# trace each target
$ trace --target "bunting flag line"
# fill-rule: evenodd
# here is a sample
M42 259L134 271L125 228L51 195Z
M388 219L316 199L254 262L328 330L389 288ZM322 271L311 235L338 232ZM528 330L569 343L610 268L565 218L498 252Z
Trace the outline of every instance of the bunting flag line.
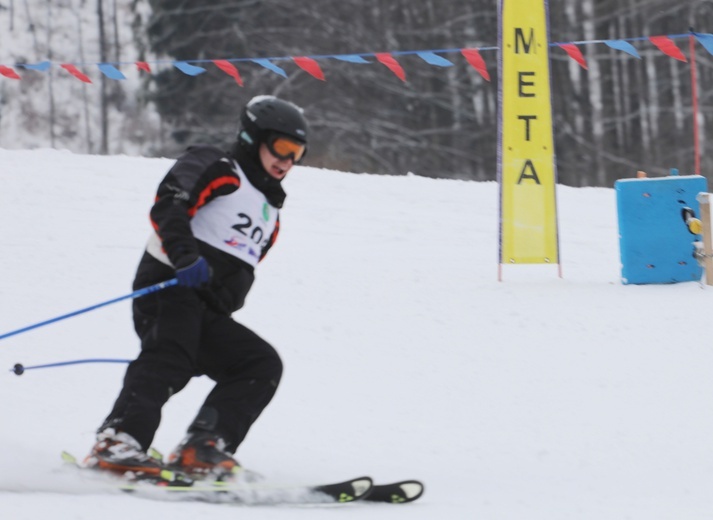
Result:
M126 75L120 70L121 66L134 65L139 73L152 74L156 66L168 64L184 74L194 77L208 72L202 64L211 63L233 79L238 86L244 86L244 82L235 63L253 63L284 78L288 77L287 72L275 62L291 61L299 68L320 81L326 81L326 76L319 60L331 59L352 64L371 64L375 61L385 66L402 82L406 82L406 72L397 58L409 55L415 55L428 65L444 68L453 67L454 63L442 55L458 52L487 82L491 80L482 51L499 51L499 47L487 47L475 48L469 47L452 49L434 49L353 54L338 54L314 56L291 56L260 58L240 58L172 61L167 60L126 62L82 63L60 62L59 66L81 82L92 84L92 79L78 68L94 66L107 78L114 80L127 80ZM649 42L665 55L687 64L687 58L676 44L675 40L693 37L713 56L713 34L691 31L687 34L645 36L633 38L550 43L550 47L557 46L566 52L568 56L583 68L588 70L588 65L579 47L588 44L604 44L611 49L625 53L637 59L642 59L633 42ZM28 71L46 72L54 65L50 60L35 63L0 64L0 75L15 80L22 79L16 68Z

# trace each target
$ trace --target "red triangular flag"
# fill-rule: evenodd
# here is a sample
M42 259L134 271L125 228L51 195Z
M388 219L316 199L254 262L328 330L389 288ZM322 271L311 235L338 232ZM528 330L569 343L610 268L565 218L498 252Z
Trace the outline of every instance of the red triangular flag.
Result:
M148 63L143 61L136 61L136 66L139 71L143 71L149 73L151 73L151 69Z
M6 77L13 79L17 79L17 80L21 79L19 75L12 68L2 65L0 65L0 74Z
M60 66L66 70L72 75L81 81L87 83L92 83L88 76L87 76L77 69L77 67L71 64L61 64Z
M235 79L236 83L240 86L244 86L243 81L241 77L237 68L231 63L227 60L213 60L213 63L220 69L227 74Z
M319 80L326 81L324 74L321 68L317 62L313 59L308 57L293 57L294 62L301 68Z
M588 70L587 63L580 50L575 44L556 44L560 47L573 59L578 63L586 70Z
M683 62L687 62L686 58L682 52L669 37L665 36L653 36L648 38L655 46L665 54L678 60Z
M388 68L400 79L404 82L406 81L405 71L392 55L388 53L376 53L375 56L377 60Z
M477 70L486 81L490 81L491 79L484 60L482 56L478 50L473 48L465 48L461 49L461 53L466 59L471 66Z

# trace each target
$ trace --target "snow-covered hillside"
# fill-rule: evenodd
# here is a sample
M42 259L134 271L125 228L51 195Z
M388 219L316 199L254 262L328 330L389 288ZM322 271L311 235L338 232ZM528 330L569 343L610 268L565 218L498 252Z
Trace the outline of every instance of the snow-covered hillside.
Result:
M713 321L708 318L713 292L693 283L664 286L624 286L619 283L615 196L612 189L558 189L564 279L558 279L555 267L509 266L497 283L497 184L351 174L297 167L285 182L288 194L279 241L262 264L246 307L234 316L276 345L286 365L283 385L238 452L239 461L276 482L318 482L370 474L378 481L420 477L428 486L422 501L403 506L355 504L343 507L235 507L206 504L161 502L79 489L76 477L60 471L59 453L63 448L83 457L119 389L124 365L93 364L29 371L19 378L9 371L16 362L30 365L85 358L131 358L138 352L127 301L0 341L0 501L3 519L121 520L163 517L179 520L334 518L393 519L636 520L711 518L713 477ZM0 151L0 276L0 334L39 321L127 293L150 226L147 215L157 184L171 160L73 155L64 151ZM211 384L199 378L168 403L155 445L166 453L178 442Z

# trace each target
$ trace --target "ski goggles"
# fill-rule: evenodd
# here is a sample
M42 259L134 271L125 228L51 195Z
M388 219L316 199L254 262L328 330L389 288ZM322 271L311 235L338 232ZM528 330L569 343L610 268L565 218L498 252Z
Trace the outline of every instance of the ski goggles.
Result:
M306 144L302 143L281 135L272 135L267 140L266 144L270 153L281 160L292 159L294 163L299 163L306 153Z

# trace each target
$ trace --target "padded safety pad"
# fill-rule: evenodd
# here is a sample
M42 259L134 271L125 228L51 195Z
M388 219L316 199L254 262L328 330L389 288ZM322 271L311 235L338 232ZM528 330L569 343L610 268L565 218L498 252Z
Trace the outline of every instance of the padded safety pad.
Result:
M704 176L672 176L660 178L642 178L617 180L615 184L617 203L622 282L626 284L664 284L700 280L703 271L693 255L695 249L693 243L701 240L701 236L690 233L682 215L685 207L691 208L699 218L699 205L696 199L698 193L707 191L707 181Z

